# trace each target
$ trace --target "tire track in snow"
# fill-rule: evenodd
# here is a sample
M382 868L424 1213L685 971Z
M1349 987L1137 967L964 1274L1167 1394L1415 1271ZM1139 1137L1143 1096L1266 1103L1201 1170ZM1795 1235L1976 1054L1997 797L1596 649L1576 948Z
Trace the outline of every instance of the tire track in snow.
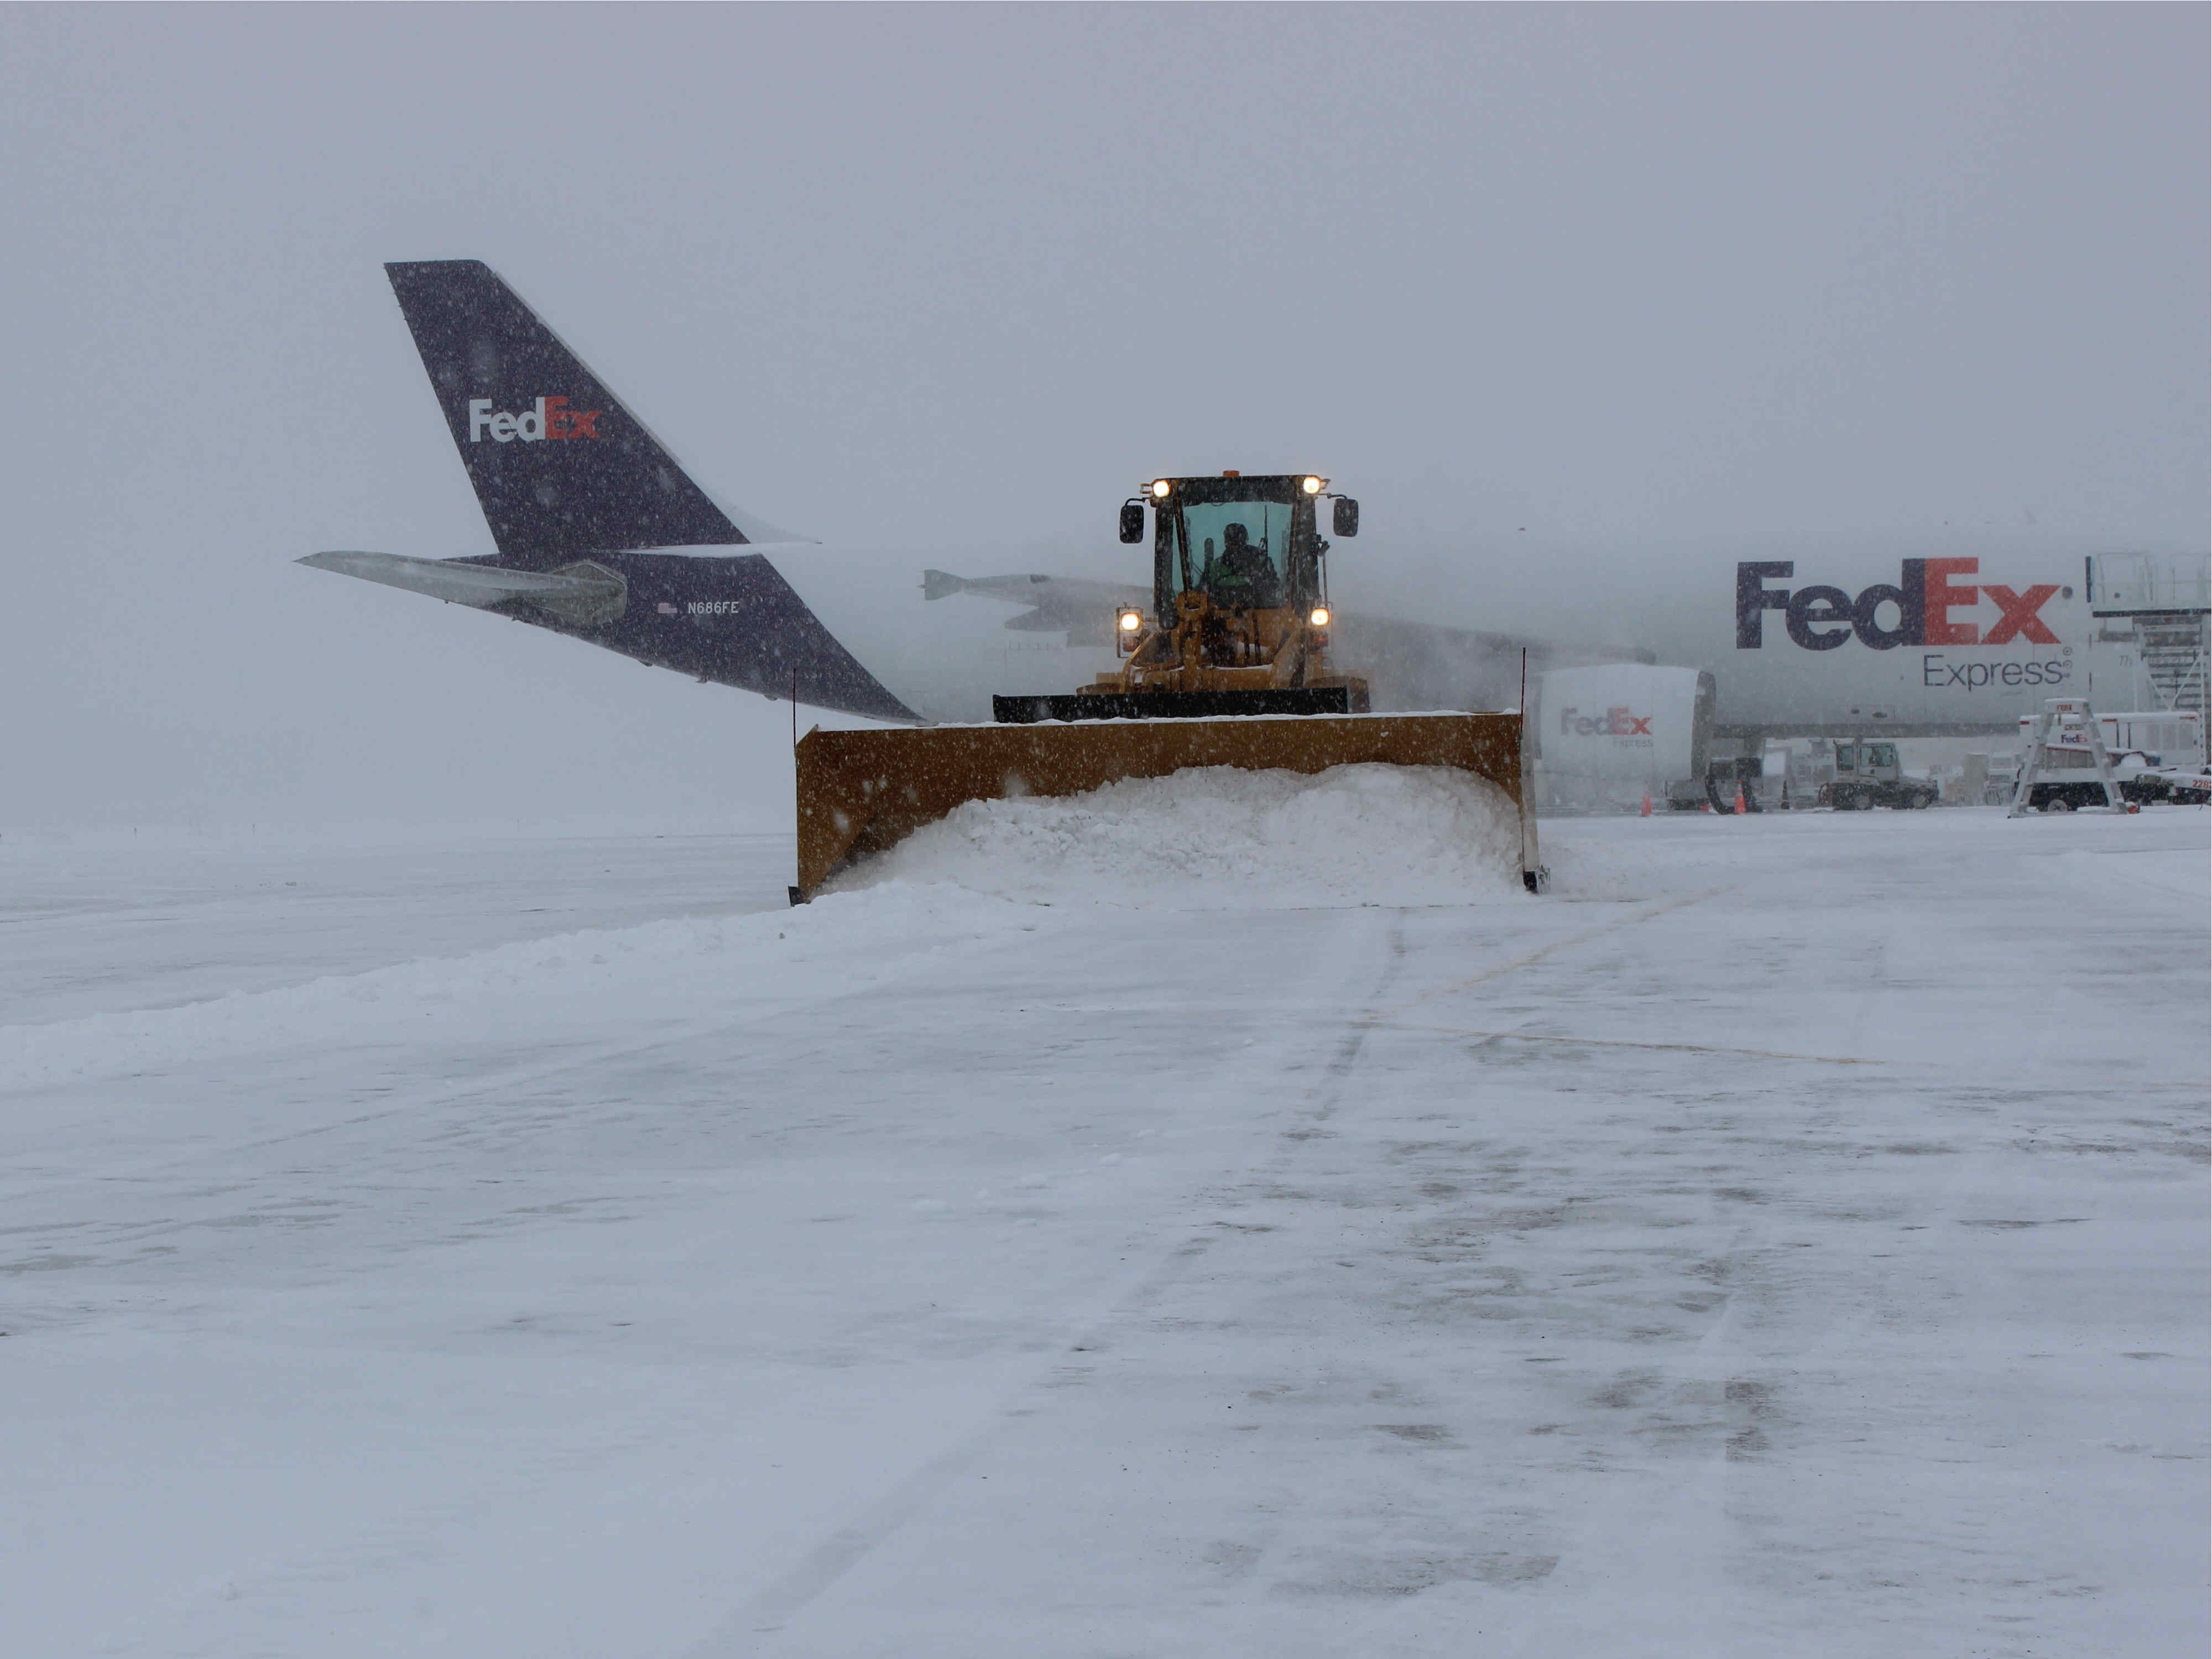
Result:
M1063 1362L1067 1352L1098 1350L1113 1330L1150 1308L1194 1267L1222 1237L1217 1222L1208 1222L1153 1260L1128 1290L1050 1345L1052 1357L1018 1386L969 1434L908 1474L851 1524L836 1528L791 1569L747 1599L738 1611L685 1653L685 1659L738 1659L763 1650L775 1635L921 1514L1017 1425L1039 1415L1041 1397L1075 1370ZM1385 944L1386 957L1365 1008L1348 1022L1309 1098L1316 1103L1300 1114L1302 1124L1318 1123L1332 1112L1375 1024L1373 1001L1402 971L1407 953L1403 918L1393 910ZM1295 1127L1279 1133L1271 1166L1279 1170L1289 1163L1305 1133ZM1346 919L1366 918L1372 911L1340 912Z
M755 1594L699 1644L684 1650L684 1659L740 1659L765 1651L792 1621L923 1514L1012 1429L1039 1416L1045 1391L1067 1380L1072 1370L1060 1360L1069 1348L1099 1349L1115 1329L1145 1312L1195 1267L1223 1235L1213 1220L1155 1260L1134 1285L1054 1350L1054 1357L1023 1383L969 1433L903 1478L849 1525L836 1528L793 1567ZM1393 1016L1442 994L1468 989L1557 953L1657 918L1728 889L1717 888L1641 908L1638 913L1546 944L1480 973L1394 1004L1386 1000L1411 959L1403 912L1394 908L1383 944L1385 957L1360 1010L1348 1018L1293 1124L1278 1132L1271 1155L1240 1173L1277 1184L1341 1106L1373 1034L1393 1024Z

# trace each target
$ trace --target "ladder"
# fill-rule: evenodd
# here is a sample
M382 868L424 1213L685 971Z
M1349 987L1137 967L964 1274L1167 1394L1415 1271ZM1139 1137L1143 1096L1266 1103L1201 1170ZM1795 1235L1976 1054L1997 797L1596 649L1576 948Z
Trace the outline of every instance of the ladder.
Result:
M2058 749L2079 752L2084 738L2109 811L2123 814L2130 811L2114 778L2098 718L2087 698L2046 698L2037 718L2015 785L2008 817L2027 816L2033 786L2039 781L2079 782L2081 767L2057 767L2051 763L2051 750ZM2078 728L2082 738L2072 736Z
M2209 660L2212 660L2212 566L2196 557L2172 557L2143 552L2110 552L2085 557L2085 585L2094 617L2124 621L2123 630L2100 633L2098 638L2117 641L2132 639L2137 645L2141 666L2159 705L2172 711L2207 713ZM2212 765L2212 753L2197 758Z
M2202 612L2141 613L2135 618L2140 659L2154 692L2164 707L2177 710L2206 712L2205 683L2207 618Z

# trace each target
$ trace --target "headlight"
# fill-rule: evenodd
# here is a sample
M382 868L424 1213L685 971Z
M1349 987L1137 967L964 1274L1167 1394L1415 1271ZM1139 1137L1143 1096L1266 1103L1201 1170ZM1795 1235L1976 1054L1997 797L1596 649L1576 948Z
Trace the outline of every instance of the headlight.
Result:
M1327 627L1330 620L1330 611L1325 607L1316 607L1311 612L1310 620L1311 625L1316 628Z
M1310 495L1318 495L1323 488L1324 481L1317 477L1306 477L1302 483L1304 493Z
M1142 621L1141 613L1132 611L1126 611L1119 613L1118 624L1121 630L1126 633L1133 633L1140 628Z
M1151 486L1151 492L1155 499L1164 499L1170 493L1171 485L1169 480L1164 478L1155 480Z

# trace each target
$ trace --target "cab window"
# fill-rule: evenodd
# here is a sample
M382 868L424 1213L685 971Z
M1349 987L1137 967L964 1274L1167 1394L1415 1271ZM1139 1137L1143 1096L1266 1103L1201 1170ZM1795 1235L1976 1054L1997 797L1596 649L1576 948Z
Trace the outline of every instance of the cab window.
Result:
M1170 577L1176 592L1205 590L1218 603L1236 608L1273 607L1284 604L1281 592L1292 509L1287 502L1255 501L1188 502L1174 514Z

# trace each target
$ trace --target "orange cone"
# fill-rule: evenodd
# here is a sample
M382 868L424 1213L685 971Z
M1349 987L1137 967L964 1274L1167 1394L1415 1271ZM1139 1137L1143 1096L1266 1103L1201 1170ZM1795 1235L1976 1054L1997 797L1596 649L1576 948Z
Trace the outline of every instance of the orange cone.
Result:
M1735 805L1735 814L1741 815L1747 813L1748 809L1743 784L1740 780Z
M1641 817L1648 817L1653 815L1653 807L1651 797L1648 787L1643 796L1640 813Z

